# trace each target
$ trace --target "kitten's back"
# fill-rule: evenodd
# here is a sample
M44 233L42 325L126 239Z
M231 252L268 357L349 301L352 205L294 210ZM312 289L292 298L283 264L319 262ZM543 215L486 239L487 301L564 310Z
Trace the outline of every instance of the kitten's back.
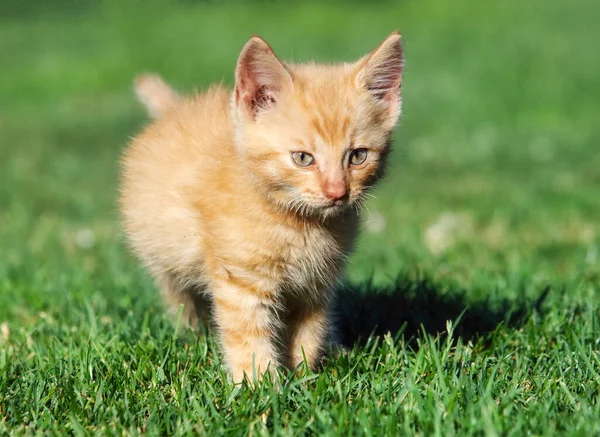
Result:
M202 223L199 219L198 203L206 193L198 192L198 186L206 186L202 181L229 175L228 183L235 183L235 165L232 136L229 114L229 93L224 87L216 86L204 93L182 102L168 114L148 126L132 143L124 155L122 163L123 171L121 206L131 245L155 273L161 273L165 266L173 266L188 274L198 267L198 260L202 258L203 248L197 234L203 232Z

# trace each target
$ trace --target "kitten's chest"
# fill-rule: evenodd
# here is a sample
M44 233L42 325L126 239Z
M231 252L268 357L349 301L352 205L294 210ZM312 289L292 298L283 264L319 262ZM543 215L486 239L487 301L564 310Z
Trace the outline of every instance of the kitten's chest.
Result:
M308 227L296 232L293 238L282 242L281 253L285 254L281 271L282 277L283 289L295 291L304 290L310 292L319 292L336 281L342 270L353 240L355 233L354 229L340 229L329 227Z
M280 289L295 292L299 291L313 293L321 290L335 280L342 268L344 256L340 243L334 236L327 232L316 230L307 230L296 234L292 240L285 242L280 246L282 256L280 270Z
M356 220L345 219L342 227L335 224L324 225L319 223L293 223L256 217L245 216L243 225L237 216L236 221L226 220L222 229L214 235L219 237L217 262L231 275L266 291L275 292L292 293L296 295L319 295L340 276L346 258L350 251L356 232Z

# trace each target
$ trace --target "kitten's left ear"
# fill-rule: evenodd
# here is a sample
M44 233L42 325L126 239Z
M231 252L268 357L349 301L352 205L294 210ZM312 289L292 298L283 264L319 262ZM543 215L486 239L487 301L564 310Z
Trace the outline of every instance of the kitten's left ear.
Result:
M241 52L238 61L235 74L235 101L237 106L246 110L253 120L262 111L267 110L275 105L281 92L285 89L292 86L292 80L290 74L279 60L267 42L255 35L246 43Z
M384 106L389 116L389 121L393 128L400 114L401 104L401 88L404 59L401 35L397 32L393 32L371 53L358 61L356 77L357 86L366 90L378 101Z

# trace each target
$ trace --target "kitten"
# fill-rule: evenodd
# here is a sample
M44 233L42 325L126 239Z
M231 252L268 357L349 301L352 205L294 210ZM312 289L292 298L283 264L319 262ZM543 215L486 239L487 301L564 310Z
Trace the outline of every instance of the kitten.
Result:
M236 383L246 376L256 378L283 365L293 369L305 360L314 369L322 355L330 330L330 306L333 290L357 235L360 207L368 190L381 178L391 141L391 135L400 114L403 55L400 34L392 33L376 50L354 63L334 65L282 63L265 41L255 35L244 45L237 63L233 93L219 84L192 98L182 99L156 76L139 80L136 90L156 121L133 140L124 154L120 205L130 245L155 277L166 302L175 313L183 303L185 320L194 327L210 311L228 369Z

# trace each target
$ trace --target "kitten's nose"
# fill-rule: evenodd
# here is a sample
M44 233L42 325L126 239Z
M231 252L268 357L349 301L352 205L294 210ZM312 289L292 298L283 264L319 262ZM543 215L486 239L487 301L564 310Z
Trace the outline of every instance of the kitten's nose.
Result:
M334 184L329 184L325 187L324 191L324 195L330 200L335 201L339 200L347 195L347 190L345 184L341 183Z

